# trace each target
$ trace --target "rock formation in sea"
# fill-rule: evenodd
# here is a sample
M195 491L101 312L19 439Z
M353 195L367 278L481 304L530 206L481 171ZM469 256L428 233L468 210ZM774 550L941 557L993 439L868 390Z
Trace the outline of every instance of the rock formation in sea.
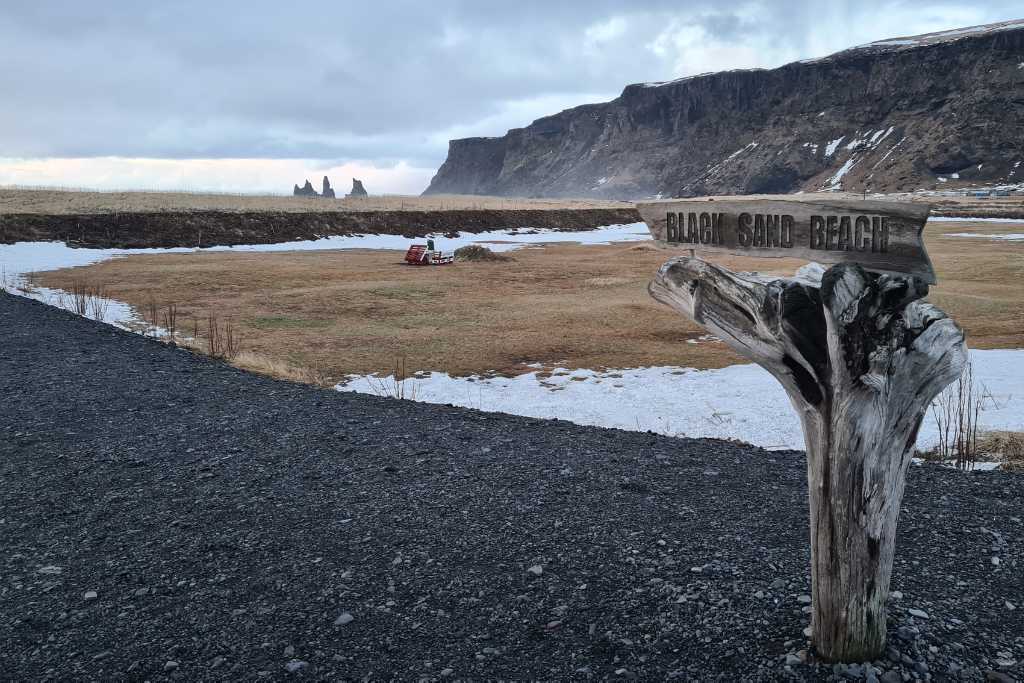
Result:
M346 196L351 197L362 197L369 196L361 181L357 179L353 178L353 183L351 192Z
M303 187L295 186L293 191L293 195L296 196L317 197L318 195L308 179L307 179Z
M335 192L331 186L328 177L325 175L322 182L322 191L321 196L324 198L330 198L332 199L336 197Z

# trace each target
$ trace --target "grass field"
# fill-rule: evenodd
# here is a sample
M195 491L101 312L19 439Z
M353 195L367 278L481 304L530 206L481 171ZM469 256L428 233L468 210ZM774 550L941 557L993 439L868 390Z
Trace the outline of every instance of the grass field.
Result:
M528 199L462 195L402 196L378 196L331 199L301 197L161 192L104 192L32 189L0 189L0 215L17 213L59 215L149 212L216 211L234 211L241 212L276 211L301 213L327 211L392 211L564 209L604 208L631 208L632 203L584 199Z
M243 347L257 355L294 366L315 368L334 381L349 373L391 372L403 357L408 371L437 370L461 375L494 371L509 373L523 372L527 363L559 364L571 368L627 367L669 365L715 368L741 361L719 342L703 340L700 328L651 300L645 289L651 276L674 252L643 243L602 246L558 245L512 252L512 262L458 263L450 267L415 268L402 265L400 252L358 251L259 253L202 253L132 256L88 267L41 274L40 285L69 289L76 280L103 284L110 295L146 312L151 302L178 304L179 329L189 330L193 319L204 320L211 311L233 321L243 337ZM931 222L927 228L927 242L941 280L929 298L963 324L974 348L1024 348L1024 242L942 237L943 233L979 231L988 234L1022 231L1019 224ZM738 258L721 259L728 268L793 273L800 261Z

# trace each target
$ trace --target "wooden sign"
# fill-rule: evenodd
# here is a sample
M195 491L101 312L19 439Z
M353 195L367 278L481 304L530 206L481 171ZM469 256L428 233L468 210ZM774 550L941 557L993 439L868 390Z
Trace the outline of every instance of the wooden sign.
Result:
M758 257L792 257L828 264L854 262L871 271L915 275L931 285L936 282L935 271L923 245L923 230L931 208L927 204L842 198L785 195L752 197L714 197L637 203L639 212L656 240L704 253L720 253Z

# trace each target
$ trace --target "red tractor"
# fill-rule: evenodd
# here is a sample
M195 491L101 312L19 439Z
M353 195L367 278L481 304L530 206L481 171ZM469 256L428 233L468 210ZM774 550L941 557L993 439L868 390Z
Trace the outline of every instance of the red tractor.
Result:
M454 252L450 251L446 252L435 249L434 240L430 239L426 245L420 244L412 244L405 255L405 262L412 265L441 265L452 264L454 261Z

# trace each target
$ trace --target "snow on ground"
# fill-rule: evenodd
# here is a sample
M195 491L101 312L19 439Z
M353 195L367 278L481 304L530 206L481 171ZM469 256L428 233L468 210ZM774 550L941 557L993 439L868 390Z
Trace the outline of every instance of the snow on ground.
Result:
M858 160L852 155L835 174L826 181L826 185L833 189L840 187L842 179L856 164Z
M577 423L678 436L737 439L770 449L804 449L800 423L782 387L767 371L751 363L712 370L671 367L652 367L600 371L552 369L550 378L540 369L515 377L454 377L437 372L402 380L402 395L415 400L546 419L555 418ZM978 420L984 429L1024 430L1024 350L971 350L975 382L989 395ZM353 376L337 390L394 396L399 392L394 377ZM921 429L917 445L923 449L935 444L938 432L930 414Z
M27 288L23 286L32 273L87 265L130 255L233 251L275 252L344 249L381 249L406 250L412 242L424 242L427 238L411 238L394 235L366 234L270 244L219 246L199 249L184 248L107 249L70 248L62 242L21 242L8 245L0 244L0 288L59 307L71 310L71 301L63 291L39 287ZM440 235L432 235L438 249L452 250L471 244L485 244L494 251L502 252L544 244L563 242L593 245L650 240L651 236L644 222L607 226L587 231L558 231L547 229L522 228L511 230L496 230L479 233L461 233L451 238ZM102 320L125 329L140 322L141 318L127 303L104 298Z
M405 380L404 394L422 401L451 404L542 418L560 418L578 423L693 437L735 438L768 448L803 448L799 424L782 389L768 373L756 365L737 365L717 370L659 367L599 371L550 369L550 378L540 369L517 377L453 378L442 372ZM0 286L59 307L71 308L70 301L61 291L37 288L22 292L18 289L33 272L88 265L108 259L137 254L184 253L199 251L283 251L329 249L406 249L412 239L388 235L365 235L276 244L196 249L72 249L59 242L0 244ZM993 397L980 419L985 428L1024 430L1024 350L972 351L976 377ZM483 243L500 252L557 242L592 244L649 240L651 236L643 222L579 232L522 229L460 235L456 238L435 237L438 248L448 250L474 243ZM338 390L393 395L396 390L394 378L354 377ZM123 328L139 319L129 305L109 300L103 320ZM918 445L931 446L937 436L930 417L922 429ZM931 218L937 221L965 221L1020 222L1009 219ZM1024 238L1024 234L989 236L1001 239ZM986 236L959 232L955 236ZM715 341L707 335L696 342Z
M825 156L828 157L833 155L845 136L842 136L838 138L831 141L826 145Z
M1024 219L1020 218L1009 218L981 217L977 218L971 217L935 216L930 216L928 222L973 222L1004 223L1024 223Z
M979 238L995 240L1000 240L1019 241L1024 240L1024 233L992 234L970 233L945 233L945 237Z
M233 251L248 251L271 252L343 249L382 249L405 250L414 242L424 242L427 238L411 238L394 235L367 234L268 244L220 246L199 249L187 248L105 249L71 248L60 242L21 242L9 245L0 244L0 273L15 278L31 273L92 264L112 258L133 255ZM612 243L650 240L651 236L644 222L603 227L595 230L573 232L526 228L514 230L497 230L479 233L459 233L457 237L449 238L442 235L432 235L438 249L453 250L471 244L483 244L495 251L509 251L534 245L564 242L591 245L606 245Z

